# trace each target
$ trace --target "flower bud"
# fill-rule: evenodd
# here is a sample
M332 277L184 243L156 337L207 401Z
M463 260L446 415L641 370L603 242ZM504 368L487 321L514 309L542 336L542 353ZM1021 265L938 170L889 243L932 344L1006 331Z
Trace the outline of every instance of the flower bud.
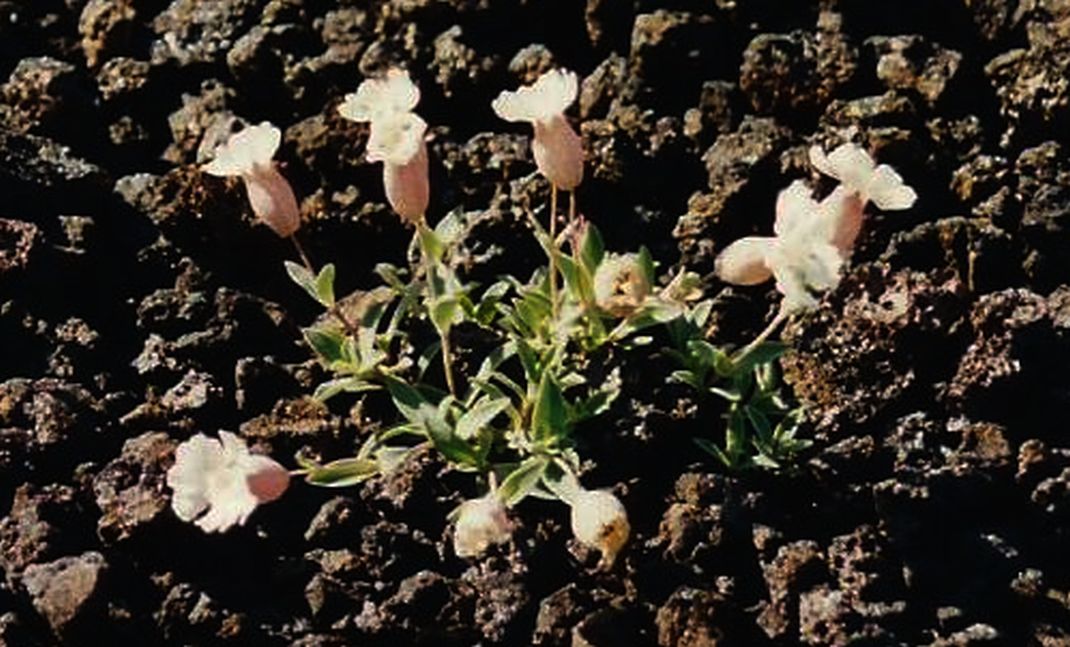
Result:
M651 293L652 287L642 267L636 254L619 254L609 253L603 260L595 272L594 281L595 300L599 307L613 316L626 317L639 308Z
M532 148L537 167L548 180L562 190L571 190L580 184L583 178L583 170L584 156L581 139L563 115L557 115L547 122L534 121L534 136Z
M492 492L480 498L464 502L458 509L454 530L453 540L455 553L464 558L475 557L486 551L489 546L506 542L511 538L512 525L508 518L505 506L497 495Z
M426 212L429 202L428 158L425 144L422 141L416 155L404 164L398 165L385 161L383 171L385 193L394 211L403 219L414 224L420 222Z
M613 494L604 490L590 491L584 490L575 495L571 502L571 522L573 533L577 540L588 547L599 550L602 556L600 565L605 568L611 568L619 552L627 541L630 533L630 526L624 506Z

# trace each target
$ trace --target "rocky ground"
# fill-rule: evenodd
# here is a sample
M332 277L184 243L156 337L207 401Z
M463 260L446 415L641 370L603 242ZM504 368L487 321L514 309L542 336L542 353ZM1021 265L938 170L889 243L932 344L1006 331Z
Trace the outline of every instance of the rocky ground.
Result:
M336 0L0 0L0 191L0 645L98 644L711 646L716 645L1070 645L1070 440L1064 423L1070 395L1070 56L1070 3L1065 0L911 0L893 5L865 0ZM241 529L211 537L173 517L163 479L177 443L196 431L234 430L283 462L305 445L327 457L343 456L386 419L388 408L341 398L325 406L306 397L322 376L298 332L316 313L281 268L293 251L249 214L240 185L205 176L197 168L237 126L269 119L285 130L279 158L302 200L303 237L314 259L335 262L345 290L371 286L376 261L403 262L410 235L384 205L379 168L362 159L368 131L335 113L343 94L392 64L407 66L424 92L419 111L432 126L432 221L458 206L465 210L465 274L482 282L504 272L526 278L542 256L513 207L544 202L548 187L533 174L526 129L496 120L488 104L495 95L560 64L583 78L576 116L588 151L588 178L578 193L582 212L603 229L610 249L648 245L665 269L682 265L708 275L715 254L740 235L769 231L776 191L811 171L805 150L854 138L900 171L921 197L912 211L871 217L849 274L815 313L790 323L784 374L810 412L804 434L816 442L793 471L726 475L691 444L692 436L721 434L717 405L664 382L669 360L618 356L626 392L611 412L580 432L593 486L614 486L632 514L633 537L614 570L600 573L594 556L571 540L565 506L525 502L514 543L476 561L459 560L449 548L445 514L471 492L432 454L417 454L392 475L345 492L296 487ZM738 345L761 328L776 299L769 286L742 290L711 282L713 341Z

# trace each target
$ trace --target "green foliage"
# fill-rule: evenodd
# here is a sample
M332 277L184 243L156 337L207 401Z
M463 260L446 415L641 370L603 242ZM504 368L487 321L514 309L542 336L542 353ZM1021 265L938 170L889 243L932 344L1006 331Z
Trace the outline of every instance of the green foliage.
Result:
M353 484L393 468L415 447L433 446L455 470L483 475L508 507L532 496L570 501L582 489L575 475L580 463L574 445L578 426L608 411L622 390L616 370L593 386L586 378L592 354L607 345L638 347L651 341L639 333L663 326L672 345L666 351L680 366L668 379L728 401L723 445L702 437L695 442L731 469L778 466L807 444L795 438L797 413L781 397L774 365L784 347L765 343L742 357L733 357L703 337L713 303L692 303L701 293L698 276L681 272L666 288L656 289L656 265L647 249L633 254L609 253L596 227L583 223L572 234L573 249L567 254L532 217L532 227L547 256L554 259L563 279L562 290L551 290L549 271L539 270L526 283L507 275L482 290L464 283L455 270L454 250L464 228L463 214L453 211L433 228L418 224L413 247L420 252L421 268L411 273L384 263L375 268L384 285L354 298L335 299L333 266L327 265L317 274L291 262L285 267L293 280L326 309L324 317L303 332L308 345L332 376L315 390L317 399L385 390L398 413L398 423L366 439L356 456L323 464L301 459L307 482L332 488ZM488 351L474 375L464 376L465 391L459 393L452 381L445 385L424 382L435 357L442 356L449 377L451 331L463 321L486 329L499 342ZM414 332L423 322L437 333L439 341L412 348Z

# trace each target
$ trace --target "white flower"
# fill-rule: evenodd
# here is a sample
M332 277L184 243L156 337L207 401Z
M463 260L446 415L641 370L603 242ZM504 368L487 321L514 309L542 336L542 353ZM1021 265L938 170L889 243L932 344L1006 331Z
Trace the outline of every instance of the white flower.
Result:
M397 68L391 68L382 79L368 79L361 83L356 93L347 94L343 103L339 108L339 113L347 119L359 122L374 122L383 117L411 112L419 102L420 96L419 89L411 80L407 72Z
M571 497L571 524L573 533L577 540L586 546L599 550L602 555L601 564L605 569L611 567L621 549L627 541L630 534L630 526L624 505L612 494L604 490L582 490Z
M865 150L853 143L844 143L827 155L820 146L812 146L809 152L811 163L822 173L838 180L849 190L858 194L864 204L871 201L883 210L900 210L909 209L916 200L917 196L914 190L905 184L901 176L889 166L883 164L878 166Z
M652 287L639 263L638 255L608 253L595 271L594 282L595 299L599 307L614 316L626 317L640 307L651 292Z
M179 445L175 453L175 464L167 471L167 484L173 491L172 506L177 516L184 521L194 521L204 532L223 532L235 525L243 525L258 504L271 501L281 496L288 487L289 475L286 469L268 457L250 453L244 441L232 433L220 431L218 441L199 433Z
M805 183L796 181L779 194L774 229L775 237L747 237L734 242L719 255L716 262L716 272L723 281L740 285L756 285L775 276L778 290L785 296L782 307L788 310L813 307L817 302L813 294L836 287L844 259L848 257L861 226L862 204L856 194L840 187L819 203L813 200Z
M396 68L388 71L384 79L365 79L354 93L348 94L338 112L347 119L360 122L370 122L370 133L367 148L367 161L384 163L383 176L386 196L394 210L403 218L415 223L423 218L429 203L428 159L425 138L427 123L412 111L420 99L419 91L406 72Z
M578 90L578 81L575 73L562 70L553 70L543 74L532 86L524 86L513 92L503 91L492 103L492 108L499 117L511 122L524 121L532 123L535 131L532 147L538 168L556 187L570 191L581 183L583 175L583 157L582 142L563 114L576 98Z
M371 122L371 130L367 146L367 159L371 162L381 161L394 165L405 165L414 159L421 151L425 150L424 138L427 128L426 122L413 112L400 112L383 115Z
M453 537L454 549L458 556L466 558L481 555L490 545L505 543L511 538L512 525L508 518L505 506L495 492L491 492L480 498L466 501L458 508Z
M290 184L276 169L273 158L281 139L281 131L268 122L263 122L258 125L249 127L230 137L227 143L216 151L215 158L203 167L204 172L220 177L237 176L242 177L253 212L280 237L289 237L300 227L300 217L296 198Z

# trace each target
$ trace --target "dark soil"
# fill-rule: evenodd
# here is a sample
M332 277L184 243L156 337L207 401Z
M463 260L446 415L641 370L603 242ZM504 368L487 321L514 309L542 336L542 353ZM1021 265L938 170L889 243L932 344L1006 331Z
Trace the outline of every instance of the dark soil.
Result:
M1070 645L1070 434L1070 98L1070 3L1064 0L826 0L802 3L778 0L0 0L0 149L0 645L528 645L708 647L715 645ZM379 168L363 159L367 130L336 115L343 94L393 63L408 67L424 94L418 111L432 126L432 222L458 206L465 212L467 278L486 282L505 271L523 279L543 259L516 210L547 200L548 186L534 175L526 129L496 120L488 104L497 93L561 64L584 78L577 111L589 158L579 206L615 250L647 245L666 271L680 265L709 275L715 254L740 235L769 231L777 190L809 175L806 148L854 139L897 168L921 197L912 211L870 217L848 275L816 312L790 323L784 374L810 412L804 434L816 442L793 471L726 475L690 442L695 435L720 439L719 408L664 380L672 364L649 354L606 358L621 371L625 392L612 411L579 432L591 487L614 486L629 510L634 535L612 572L596 571L596 557L570 539L567 507L529 501L518 507L516 540L475 561L459 560L449 546L445 516L461 499L478 494L433 454L418 454L392 476L340 493L297 485L240 529L213 537L174 518L163 481L176 444L198 431L234 430L284 463L302 446L327 459L347 455L371 431L394 421L380 404L340 398L322 406L306 396L323 376L299 335L317 312L282 269L292 250L252 217L240 186L206 176L196 168L236 127L269 119L285 130L279 157L302 202L303 238L314 260L336 262L342 292L373 286L376 262L403 263L410 235L385 205ZM769 286L742 290L712 283L714 341L741 345L760 329L777 298Z

